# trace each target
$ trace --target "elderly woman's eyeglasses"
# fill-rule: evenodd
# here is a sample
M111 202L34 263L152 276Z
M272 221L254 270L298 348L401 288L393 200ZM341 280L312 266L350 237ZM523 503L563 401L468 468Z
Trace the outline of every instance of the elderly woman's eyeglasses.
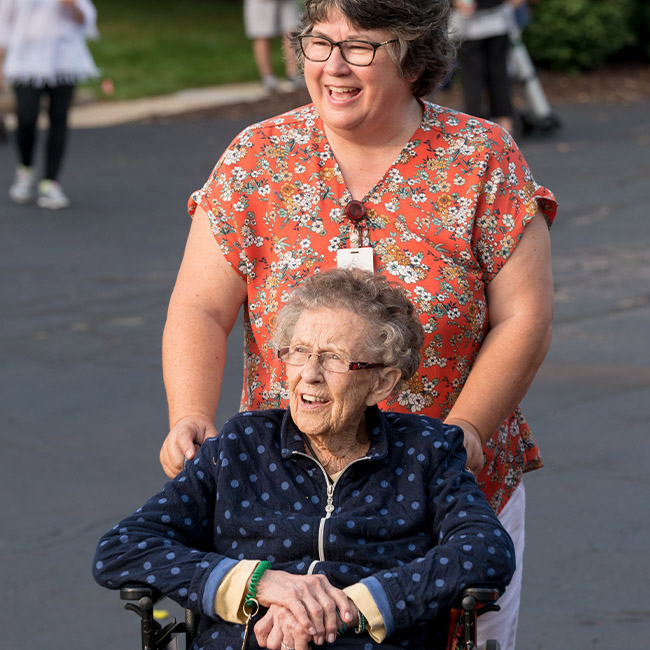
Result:
M283 363L294 366L304 366L312 355L318 358L319 364L325 370L337 373L346 373L349 371L386 367L384 364L365 362L351 361L337 353L327 351L319 353L313 352L303 347L298 346L296 347L283 347L278 350L278 357Z
M378 48L388 44L397 42L397 38L378 43L352 39L335 42L324 36L319 36L311 34L303 34L298 36L302 52L306 59L315 62L326 62L332 54L334 47L338 47L344 60L348 63L355 66L369 66L373 61Z

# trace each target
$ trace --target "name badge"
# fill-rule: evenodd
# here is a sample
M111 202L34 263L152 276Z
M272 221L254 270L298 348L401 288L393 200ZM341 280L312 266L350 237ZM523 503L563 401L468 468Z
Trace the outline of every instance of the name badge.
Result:
M338 269L355 267L374 272L373 247L364 247L362 248L342 248L337 251L337 265Z

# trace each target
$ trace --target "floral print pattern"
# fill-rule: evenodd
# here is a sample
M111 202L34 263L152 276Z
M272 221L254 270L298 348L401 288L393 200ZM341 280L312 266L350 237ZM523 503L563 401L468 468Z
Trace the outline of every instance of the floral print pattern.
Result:
M552 192L536 184L519 150L507 133L494 124L426 102L421 125L390 168L363 200L367 212L361 230L362 246L372 246L375 271L403 284L418 310L426 335L420 370L383 408L444 418L459 395L484 338L489 320L485 288L505 263L539 207L551 225L557 208ZM241 410L286 407L288 397L282 369L270 344L277 312L292 289L311 273L336 267L336 251L357 240L355 227L345 215L345 205L353 198L346 186L314 106L309 105L244 129L222 156L203 188L195 192L188 203L191 216L199 204L207 213L224 256L248 283L248 301L245 313L244 387ZM478 478L493 508L499 512L520 480L523 472L542 466L541 457L521 412L516 409L485 446L486 466Z

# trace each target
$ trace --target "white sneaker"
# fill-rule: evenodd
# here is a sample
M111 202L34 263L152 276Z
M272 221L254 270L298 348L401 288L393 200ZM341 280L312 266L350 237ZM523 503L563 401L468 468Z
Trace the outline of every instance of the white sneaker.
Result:
M9 189L10 198L16 203L23 204L30 202L34 197L34 191L35 171L33 167L28 167L21 165L17 165L15 177L13 182Z
M273 75L264 75L261 80L263 88L269 93L274 93L277 89L277 78Z
M37 204L39 207L51 209L53 210L67 207L70 203L69 199L65 195L59 183L48 179L40 180L38 187L38 193Z
M306 88L306 84L303 75L296 75L288 79L292 90L297 91Z

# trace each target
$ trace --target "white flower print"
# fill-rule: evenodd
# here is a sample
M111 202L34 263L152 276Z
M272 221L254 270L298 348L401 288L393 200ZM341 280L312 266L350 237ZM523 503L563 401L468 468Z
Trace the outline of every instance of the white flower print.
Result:
M523 232L524 220L530 217L536 185L514 142L503 148L501 131L489 123L425 102L425 114L419 132L363 200L370 214L363 239L370 238L378 270L411 292L424 329L428 351L417 374L388 406L396 409L445 417L461 389L485 334L485 287ZM263 402L285 405L287 396L276 362L266 348L277 310L288 298L290 290L307 275L335 265L335 252L348 244L349 224L342 211L350 196L313 105L258 124L239 137L222 158L196 202L215 214L215 233L226 256L241 274L248 273L249 308L257 304L246 323L246 383L245 408L255 408ZM506 436L489 458L488 490L504 492L502 481L522 453L519 438ZM544 211L554 210L553 197L542 187L538 193ZM272 146L273 156L263 155Z
M231 171L231 175L234 180L237 181L242 181L246 178L247 174L246 170L245 170L241 167L233 167Z

